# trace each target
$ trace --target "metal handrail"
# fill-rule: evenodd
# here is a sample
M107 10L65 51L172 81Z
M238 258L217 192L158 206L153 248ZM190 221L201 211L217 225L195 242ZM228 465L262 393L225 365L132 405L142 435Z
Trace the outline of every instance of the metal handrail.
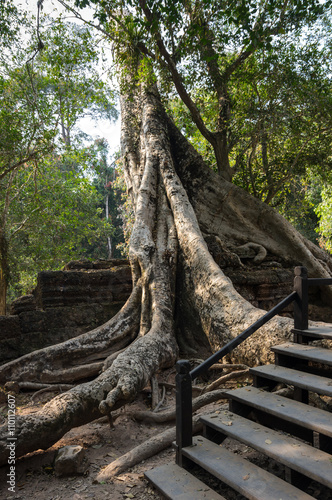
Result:
M321 285L325 286L328 285L332 285L332 278L308 278L307 280L309 285L316 285L321 286Z
M181 360L177 362L176 389L176 462L182 467L183 458L181 452L182 448L192 444L192 381L200 375L208 370L215 362L219 361L270 320L286 307L290 304L294 302L294 332L308 328L308 287L312 285L332 285L332 278L312 278L308 279L307 273L307 269L303 267L295 267L294 291L268 312L253 324L198 366L192 370L189 361Z
M210 368L215 363L221 360L226 355L239 345L280 312L291 303L296 300L297 292L294 291L254 323L235 338L229 342L218 351L212 355L202 363L191 371L190 370L190 375L193 380Z

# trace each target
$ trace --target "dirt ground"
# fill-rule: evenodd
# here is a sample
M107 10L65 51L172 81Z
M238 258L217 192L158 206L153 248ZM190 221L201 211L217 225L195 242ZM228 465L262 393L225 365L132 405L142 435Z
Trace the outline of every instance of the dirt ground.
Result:
M127 414L140 410L151 409L151 395L147 387L135 403L127 405L118 412L112 429L109 424L98 421L73 429L47 451L40 450L16 460L16 484L15 493L8 491L8 465L0 468L0 500L105 500L123 500L127 499L142 500L160 500L164 498L152 487L144 477L144 472L159 465L175 461L175 452L170 448L134 466L105 484L98 484L93 481L100 470L139 444L173 426L173 423L167 424L139 423ZM54 472L53 464L58 449L66 445L82 445L85 450L85 474L69 477L57 477ZM246 446L229 439L222 444L234 452L246 456L249 460L278 475L283 476L282 467ZM31 402L32 392L15 394L17 414L23 414L35 412L55 394L42 394L37 402ZM307 493L319 500L332 500L331 491L312 482ZM229 500L241 500L245 497L222 485L212 478L210 485ZM205 413L217 411L228 406L224 399L217 403L211 404L198 411ZM166 391L162 410L175 404L175 395L174 388ZM4 423L7 413L7 404L0 404L0 424ZM236 387L237 382L227 383L227 389ZM249 384L248 380L243 380L243 384ZM203 481L209 480L204 474ZM201 471L195 473L199 477Z
M127 405L119 411L112 429L109 424L96 421L72 430L64 435L62 439L46 451L40 450L25 456L17 460L15 465L16 483L15 493L8 491L7 477L9 465L0 468L0 500L8 500L84 500L101 500L105 499L116 500L124 499L147 500L158 500L163 498L148 482L144 477L144 472L152 468L175 460L175 454L172 448L163 451L151 458L141 462L118 476L111 482L103 484L95 484L94 479L99 471L113 461L144 441L174 425L174 423L164 424L140 423L128 417L128 412L151 409L151 395L148 387L140 396L136 402ZM53 464L58 449L66 445L78 445L83 446L85 450L86 464L84 475L72 477L57 477L54 472ZM55 394L45 393L40 396L36 402L31 401L32 392L15 394L17 415L37 412ZM175 389L168 389L161 410L175 405ZM0 404L0 424L4 423L7 413L7 403ZM223 401L204 407L211 411L218 408ZM174 382L174 373L164 374L170 383Z

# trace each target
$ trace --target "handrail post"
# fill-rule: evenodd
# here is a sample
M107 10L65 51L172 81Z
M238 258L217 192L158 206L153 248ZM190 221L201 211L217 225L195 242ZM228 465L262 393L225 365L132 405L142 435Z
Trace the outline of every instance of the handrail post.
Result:
M191 367L189 361L183 360L179 360L176 364L177 375L176 376L176 462L179 466L183 466L182 448L192 445L192 382L190 372Z
M296 291L298 295L294 303L294 328L300 330L304 330L308 329L308 280L307 269L301 266L297 266L294 271L295 276L294 281L294 291Z

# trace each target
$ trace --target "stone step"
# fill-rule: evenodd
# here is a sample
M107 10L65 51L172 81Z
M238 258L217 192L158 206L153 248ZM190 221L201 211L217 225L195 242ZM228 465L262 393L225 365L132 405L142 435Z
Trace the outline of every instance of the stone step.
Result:
M300 344L288 342L281 345L275 346L270 349L277 354L277 357L284 358L294 358L302 360L307 361L315 362L327 365L332 366L332 350L313 346L312 345Z
M168 499L185 500L225 500L225 498L221 496L184 469L175 464L171 463L157 467L146 472L145 475L150 482Z
M219 414L215 414L201 417L202 425L215 430L225 436L231 437L261 452L292 470L321 483L332 489L332 456L299 440L264 426L228 411L224 411Z
M266 380L285 383L283 384L293 385L302 389L320 394L326 395L332 397L332 380L327 377L323 377L299 371L289 368L278 366L272 364L263 366L251 368L250 371L254 378L254 384L256 387L260 387L264 386Z
M193 439L193 446L188 447L183 449L183 455L200 466L250 500L265 500L269 499L296 500L313 500L311 496L271 474L241 457L210 441L203 437L199 436Z
M285 421L285 429L289 422L332 438L332 416L329 412L268 392L262 390L254 387L243 387L238 389L226 391L225 394L230 400L235 401L241 405L255 409L283 420Z
M307 329L303 330L293 329L292 332L294 333L295 337L304 337L308 340L328 339L332 340L332 323L331 326L317 327L311 326Z

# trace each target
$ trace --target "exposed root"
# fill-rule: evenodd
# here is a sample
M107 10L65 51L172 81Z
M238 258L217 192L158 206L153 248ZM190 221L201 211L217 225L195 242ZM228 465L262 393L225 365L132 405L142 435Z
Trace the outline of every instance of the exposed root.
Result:
M157 413L149 411L141 411L130 413L129 414L130 417L138 421L151 422L158 423L162 423L174 421L176 417L176 410L177 409L173 408L166 411L159 412ZM192 400L192 404L193 412L208 404L218 401L225 398L225 393L221 390L217 390L204 394Z
M259 263L263 262L267 255L267 253L266 249L262 245L254 243L255 242L249 242L239 247L237 247L237 250L244 249L251 249L255 251L256 253L255 257L253 258L253 262L256 264L261 264Z
M213 364L209 369L210 370L244 370L248 369L248 366L244 364L229 364L215 363L217 364Z
M153 411L154 413L155 411L155 413L159 411L159 410L163 404L165 397L166 393L166 389L164 385L162 388L162 395L161 399L156 406Z
M111 463L96 476L95 481L99 483L110 480L115 476L121 473L140 462L147 459L152 456L169 447L175 439L176 431L175 426L161 433L156 436L154 436L131 450ZM197 433L201 431L202 425L199 421L199 416L193 418L193 432Z
M59 383L61 380L65 383L75 382L84 379L88 379L97 376L101 371L103 367L104 363L102 362L98 362L79 366L67 369L51 371L49 370L44 370L40 377L41 382L50 383Z
M56 345L44 348L25 355L0 367L0 382L11 380L22 382L53 383L72 382L94 376L100 372L104 361L86 363L90 359L94 361L97 353L99 358L106 357L130 344L137 335L139 328L139 315L141 300L141 286L137 284L127 302L119 312L108 322L94 330Z
M170 389L174 390L176 389L176 385L171 383L165 382L159 382L159 385L165 387L166 389ZM195 392L199 394L203 393L202 392L202 387L193 385L192 387L192 391L193 393Z
M222 376L204 388L203 393L205 393L213 390L220 386L222 384L229 380L238 379L249 373L249 368L246 368L248 369L232 372Z
M54 392L58 391L62 393L63 392L65 392L74 387L73 385L67 384L59 384L57 385L49 385L46 387L42 388L35 393L31 396L31 401L33 402L42 394L43 394L47 392Z
M153 375L150 380L151 388L152 407L153 411L158 405L159 401L159 387L157 377L154 375Z
M46 387L50 387L51 384L47 384L28 382L23 382L9 381L5 383L4 387L6 391L10 391L15 393L19 393L21 390L32 391L41 389Z
M120 354L126 349L124 348L116 352L114 352L107 357L104 362L103 367L103 371L104 371L112 365L115 360L118 356Z

